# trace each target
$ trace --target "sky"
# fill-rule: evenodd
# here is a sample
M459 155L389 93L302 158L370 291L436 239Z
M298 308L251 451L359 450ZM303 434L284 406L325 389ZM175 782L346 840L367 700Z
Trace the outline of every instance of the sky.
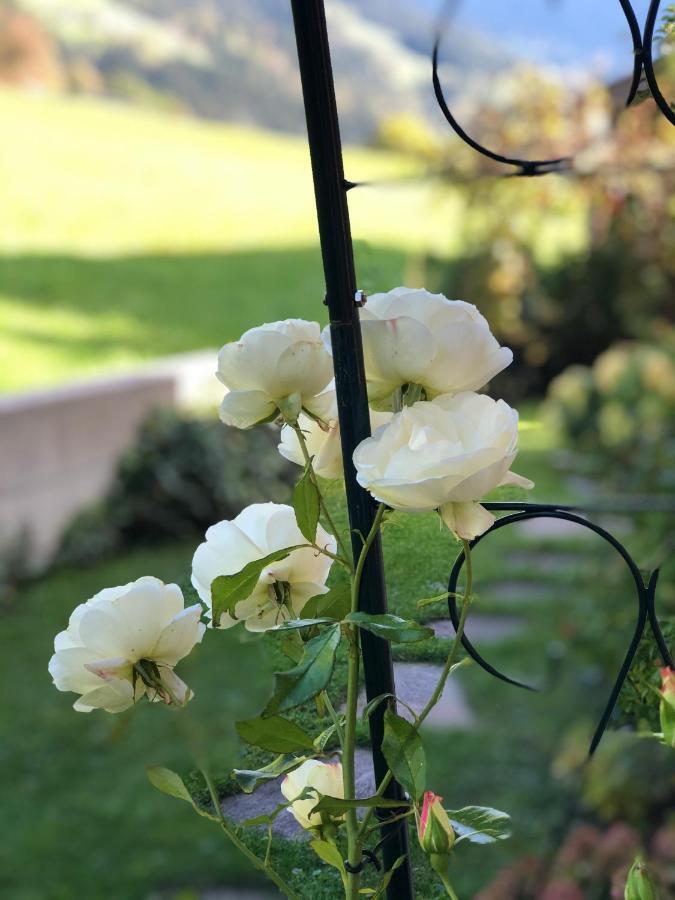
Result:
M632 45L629 29L618 0L457 0L455 17L457 23L480 31L492 40L505 45L521 56L538 63L552 63L563 67L573 66L581 70L581 75L591 71L611 79L624 74L631 69ZM633 0L633 7L641 27L645 22L649 0ZM443 0L415 0L419 5L432 10L441 9Z

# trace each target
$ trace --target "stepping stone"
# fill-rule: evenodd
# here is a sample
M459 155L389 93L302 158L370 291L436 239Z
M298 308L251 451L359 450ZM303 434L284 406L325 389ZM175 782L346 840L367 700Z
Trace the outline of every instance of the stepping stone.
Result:
M397 696L417 713L421 712L436 686L442 668L434 663L420 662L398 662L393 665ZM437 728L468 728L474 724L474 716L465 698L465 695L456 674L448 679L441 698L427 718L425 724ZM360 715L366 703L365 691L361 690L358 700L358 710ZM402 704L398 711L400 715L412 722L412 715Z
M557 593L555 584L535 581L517 580L509 580L490 582L478 586L478 595L480 600L513 602L524 601L549 601L555 597ZM469 617L469 628L471 628L472 620L470 612Z
M570 551L515 550L510 552L507 559L510 569L528 569L540 574L551 575L558 571L572 571L580 572L582 561L578 555Z
M256 816L272 812L279 804L287 802L280 789L282 776L262 785L251 794L238 793L223 799L221 806L226 816L234 821L239 823ZM363 748L357 748L355 752L356 786L357 796L364 797L372 796L376 790L371 756L369 751ZM288 839L306 839L309 835L297 822L290 812L282 811L277 817L273 825L273 834ZM253 894L250 900L257 900Z
M470 612L466 628L466 634L472 642L489 644L499 642L522 632L525 622L522 618L505 616L476 614ZM453 639L455 635L455 630L450 618L425 623L433 628L436 637Z
M563 519L541 517L520 522L514 526L521 535L531 539L559 539L563 540L570 539L592 539L593 535L591 531L576 523Z

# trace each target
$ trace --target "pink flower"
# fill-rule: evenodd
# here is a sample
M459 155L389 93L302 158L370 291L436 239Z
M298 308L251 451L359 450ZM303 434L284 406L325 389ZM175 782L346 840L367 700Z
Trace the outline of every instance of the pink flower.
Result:
M442 798L431 791L425 791L423 798L423 805L418 824L418 838L423 851L429 854L449 855L455 841L455 833L445 810L442 805Z

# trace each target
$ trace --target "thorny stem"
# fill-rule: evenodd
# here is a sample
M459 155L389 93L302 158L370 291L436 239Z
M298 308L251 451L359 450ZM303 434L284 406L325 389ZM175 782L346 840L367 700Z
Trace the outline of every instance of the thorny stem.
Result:
M311 546L318 552L330 558L345 568L350 572L352 571L352 567L346 559L339 555L333 553L327 549L327 548L316 543L312 543Z
M337 541L341 554L341 560L348 563L349 557L340 534L333 521L322 493L318 484L316 475L314 471L304 435L301 428L296 422L292 427L295 432L299 442L305 463L308 468L312 482L316 489L319 497L320 507L325 519Z
M325 690L321 693L321 697L329 713L329 715L334 725L340 746L342 749L344 746L344 735L342 727L340 723L340 719L333 706L328 694Z
M219 820L220 826L228 838L234 845L256 868L264 873L279 889L290 900L300 900L299 896L283 879L276 870L262 860L252 852L240 838L224 816L214 782L206 770L200 770L208 788L211 799Z
M419 728L440 698L451 670L454 664L460 649L466 621L471 603L473 587L473 573L469 541L462 540L466 564L466 582L461 604L460 616L454 640L435 689L431 697L419 716L416 717L415 727ZM389 769L377 789L375 796L382 796L393 778L393 773ZM359 837L362 838L376 807L370 807L364 815L359 832Z

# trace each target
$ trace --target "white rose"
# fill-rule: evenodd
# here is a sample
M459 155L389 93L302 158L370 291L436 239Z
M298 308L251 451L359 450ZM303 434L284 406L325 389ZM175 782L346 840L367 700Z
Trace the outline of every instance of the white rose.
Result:
M293 801L289 810L301 826L306 829L319 827L323 824L321 813L310 814L312 809L316 806L321 795L344 799L344 792L342 766L340 761L328 764L311 758L285 776L281 785L281 792L287 800ZM307 788L311 788L306 799L298 799ZM342 818L333 815L333 819Z
M192 692L173 671L173 667L203 638L204 626L200 621L202 609L200 603L185 609L183 596L179 587L148 576L126 585L105 589L77 607L70 616L68 628L56 636L54 643L55 652L49 664L49 671L57 688L62 691L71 691L81 695L74 705L75 710L87 712L99 707L111 713L122 712L145 695L150 699L183 705L191 698Z
M335 393L331 392L330 401L321 415L321 422L302 414L299 416L298 423L303 433L308 452L313 459L313 467L316 474L323 478L334 479L343 478L343 468L340 431ZM278 448L281 455L288 460L304 467L305 461L297 434L291 426L285 424L281 430ZM377 428L391 419L391 412L383 412L371 411L370 416L372 429Z
M427 400L442 394L478 390L512 362L511 349L501 347L491 332L488 323L474 305L458 300L449 300L441 294L433 294L425 290L399 287L391 291L370 296L360 312L369 403L380 408L390 408L391 395L403 385L414 384L423 387ZM330 346L329 330L324 330L324 341Z
M249 329L238 341L226 344L219 352L217 377L229 390L221 403L220 417L226 424L241 428L248 428L271 419L281 412L288 421L294 421L302 408L313 411L315 397L323 391L333 377L332 361L322 342L318 323L297 319L290 319Z
M378 429L372 437L362 442L353 453L359 483L378 500L393 508L416 512L439 509L443 519L455 534L461 538L472 539L487 530L495 518L476 501L493 489L506 484L532 488L533 483L509 471L517 453L518 413L501 400L496 401L485 395L466 392L456 395L444 395L430 402L421 401L395 415L389 424Z
M248 506L233 521L222 521L210 527L206 533L206 541L197 548L192 562L192 583L204 603L211 609L211 584L217 576L235 574L250 562L267 556L274 551L307 543L298 527L292 506L272 503L262 503ZM232 627L242 620L249 631L265 631L291 619L298 618L302 609L310 598L327 592L326 581L332 560L311 547L293 550L287 557L264 568L251 595L235 606L235 618L224 612L218 625L224 628ZM333 553L336 549L336 540L318 525L315 543Z

